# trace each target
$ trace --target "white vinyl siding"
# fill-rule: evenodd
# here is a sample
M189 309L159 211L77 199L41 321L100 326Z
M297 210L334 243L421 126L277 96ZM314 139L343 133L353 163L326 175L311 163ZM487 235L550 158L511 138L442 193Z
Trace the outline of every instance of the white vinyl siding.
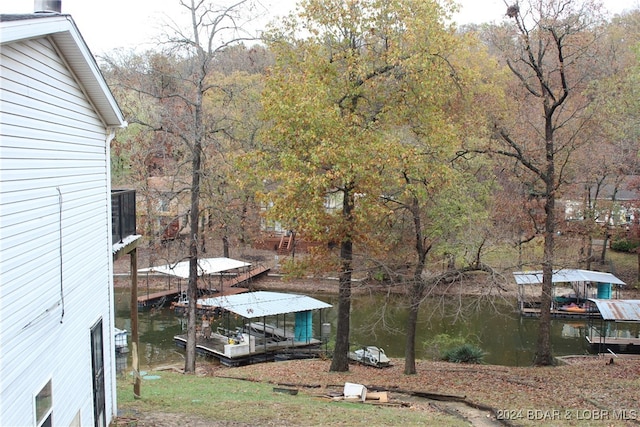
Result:
M0 64L0 346L0 396L0 425L33 425L33 395L48 377L52 379L54 400L53 414L55 425L69 425L80 411L82 425L93 425L90 329L99 319L103 319L105 345L105 379L111 379L114 355L108 351L111 338L111 294L110 191L105 126L74 77L46 37L2 46ZM107 412L113 407L111 385L107 382ZM59 189L62 194L62 218L60 222Z

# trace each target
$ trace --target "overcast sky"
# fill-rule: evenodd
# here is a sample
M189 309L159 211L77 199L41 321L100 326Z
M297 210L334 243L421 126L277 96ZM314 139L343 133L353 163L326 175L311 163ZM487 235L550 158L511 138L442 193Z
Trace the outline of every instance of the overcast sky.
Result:
M62 12L71 15L92 52L97 55L119 48L152 47L155 36L162 34L162 24L171 19L178 21L184 8L179 7L179 0L62 0ZM457 0L462 7L460 13L455 18L458 23L481 23L501 20L505 12L504 0ZM265 19L265 23L272 17L285 14L294 7L296 0L260 0L269 12ZM34 11L34 0L1 0L0 13L29 13ZM640 0L604 0L607 9L614 13L619 13L627 9L640 8ZM220 0L212 1L219 4Z

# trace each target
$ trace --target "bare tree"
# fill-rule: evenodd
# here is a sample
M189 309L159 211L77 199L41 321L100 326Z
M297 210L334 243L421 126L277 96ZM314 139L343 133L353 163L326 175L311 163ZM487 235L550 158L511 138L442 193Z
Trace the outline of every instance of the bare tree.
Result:
M554 250L556 230L556 201L559 189L563 183L571 155L582 141L582 130L588 118L584 111L590 101L582 95L588 82L589 61L594 53L599 3L591 0L525 0L509 6L506 13L510 23L501 28L502 38L496 41L517 84L510 88L512 102L509 114L495 120L495 141L498 145L487 150L513 159L528 172L530 197L540 200L543 206L543 219L544 251L542 260L543 280L541 299L541 311L535 365L553 365L550 337L552 290L552 277L555 260Z
M204 147L218 132L223 132L223 129L212 127L205 117L205 96L217 87L216 82L211 80L209 76L217 58L227 49L243 41L256 40L251 34L247 33L245 27L253 18L245 14L253 4L250 0L242 0L226 5L216 5L207 3L201 0L181 0L180 3L188 12L191 22L189 29L184 31L177 23L170 26L173 34L168 37L165 47L168 53L174 54L185 59L181 74L164 77L170 80L175 79L181 82L176 92L166 95L181 104L181 108L173 111L182 111L178 126L171 131L188 147L191 166L189 217L190 227L188 255L189 263L189 275L187 297L190 302L188 310L187 339L185 363L185 373L195 373L196 343L196 302L198 295L198 266L200 233L200 203L202 179L204 172L202 168Z
M264 71L270 60L268 51L258 47L247 50L242 42L258 41L256 26L250 27L262 8L257 1L241 0L218 5L199 0L178 0L191 24L183 27L177 17L170 17L165 38L155 50L123 57L103 58L109 73L123 90L123 99L134 104L128 119L140 133L133 134L130 147L122 147L128 161L137 162L138 170L144 170L147 178L153 173L160 179L160 187L153 192L145 178L148 217L152 216L151 202L170 202L180 218L182 230L188 235L185 249L181 240L173 256L167 255L166 262L189 260L188 300L194 303L198 296L197 275L199 258L205 250L204 228L211 226L213 214L220 218L223 242L228 242L229 214L216 209L223 205L244 213L251 202L244 194L220 194L228 189L229 173L240 150L228 148L240 138L250 146L254 145L258 120L254 119L257 102L249 101L257 98L259 77L254 75ZM196 316L194 304L189 304L185 372L195 373ZM150 148L142 155L133 156L137 136L146 141ZM229 196L237 199L229 204ZM171 245L167 245L167 252L171 252ZM156 234L151 229L149 236Z

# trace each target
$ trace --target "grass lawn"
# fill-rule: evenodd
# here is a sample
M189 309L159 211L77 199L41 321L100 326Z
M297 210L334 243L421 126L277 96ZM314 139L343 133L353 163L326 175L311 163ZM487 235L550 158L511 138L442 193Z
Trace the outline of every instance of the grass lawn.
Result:
M463 420L447 415L425 406L421 408L394 406L387 406L339 401L335 402L315 394L313 389L302 390L296 395L292 395L274 392L272 384L231 379L188 375L167 371L157 373L161 378L153 380L142 380L142 399L133 399L132 377L120 376L117 381L119 418L112 425L128 425L122 420L131 419L138 420L136 425L183 425L186 419L223 425L290 425L294 426L349 425L386 426L409 425L449 426L468 425Z

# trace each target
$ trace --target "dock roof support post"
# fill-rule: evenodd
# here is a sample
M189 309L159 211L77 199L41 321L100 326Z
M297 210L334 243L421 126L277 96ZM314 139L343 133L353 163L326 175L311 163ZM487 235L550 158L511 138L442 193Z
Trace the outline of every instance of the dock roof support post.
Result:
M267 348L266 329L266 318L264 315L262 319L263 327L263 333L264 351L266 357L267 352Z
M131 324L132 354L132 366L134 373L134 398L140 398L141 394L140 388L141 382L139 372L139 361L138 348L139 344L138 323L137 269L137 250L135 247L130 253L131 288Z

